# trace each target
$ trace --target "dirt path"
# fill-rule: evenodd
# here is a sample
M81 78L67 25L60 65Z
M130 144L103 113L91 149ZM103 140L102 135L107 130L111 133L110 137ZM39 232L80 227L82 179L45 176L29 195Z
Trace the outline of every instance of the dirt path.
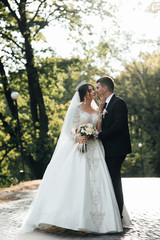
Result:
M17 200L22 198L30 191L37 189L41 181L42 180L34 180L32 181L22 182L17 185L9 187L10 188L0 188L0 203L8 202L10 201Z

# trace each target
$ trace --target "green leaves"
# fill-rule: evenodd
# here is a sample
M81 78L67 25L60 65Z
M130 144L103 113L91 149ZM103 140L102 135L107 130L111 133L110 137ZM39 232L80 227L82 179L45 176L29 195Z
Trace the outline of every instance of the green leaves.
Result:
M135 162L135 158L128 157L129 161L134 162L134 167L128 169L128 172L136 176L140 174L140 176L142 171L141 169L142 167L140 163L141 159L140 149L138 148L138 144L140 141L143 145L142 150L142 158L144 161L144 168L143 170L146 176L152 176L154 175L159 176L160 172L160 168L159 151L157 146L160 144L160 136L159 138L160 127L159 123L160 117L160 104L159 106L160 98L159 100L160 79L159 75L160 71L159 66L160 58L158 54L154 53L152 55L148 54L141 55L141 61L134 61L133 63L126 65L125 71L121 72L120 76L116 80L117 94L121 96L126 100L129 110L130 128L132 139L133 153L138 155Z

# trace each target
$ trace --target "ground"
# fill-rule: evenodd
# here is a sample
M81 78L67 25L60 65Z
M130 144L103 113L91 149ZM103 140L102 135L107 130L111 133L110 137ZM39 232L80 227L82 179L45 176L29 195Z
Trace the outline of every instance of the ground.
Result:
M47 229L39 230L24 235L20 234L20 228L23 221L25 217L30 204L36 192L40 182L40 180L33 181L27 182L23 182L18 185L10 187L11 188L0 189L0 240L46 240L53 239L51 240L74 239L80 239L84 238L88 240L96 239L105 240L160 240L160 178L122 178L125 203L130 215L132 222L131 228L126 228L122 234L102 235L86 234L69 230L57 228L55 227Z

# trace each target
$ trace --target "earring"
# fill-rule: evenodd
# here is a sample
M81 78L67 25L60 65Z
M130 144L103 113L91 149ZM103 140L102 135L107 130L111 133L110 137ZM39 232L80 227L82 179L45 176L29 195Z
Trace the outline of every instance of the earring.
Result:
M86 98L84 96L84 104L86 104Z

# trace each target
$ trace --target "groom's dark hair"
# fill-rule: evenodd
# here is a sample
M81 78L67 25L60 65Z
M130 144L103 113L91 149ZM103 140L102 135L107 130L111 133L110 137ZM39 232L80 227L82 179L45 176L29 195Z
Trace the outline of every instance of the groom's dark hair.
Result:
M97 80L96 83L99 83L103 86L101 87L107 86L109 91L112 92L114 91L114 81L111 77L107 76L108 77L103 77Z
M89 85L92 86L91 84L85 84L83 85L80 87L79 86L78 93L79 91L80 102L84 101L84 98L88 90L89 93L89 86L88 88Z

